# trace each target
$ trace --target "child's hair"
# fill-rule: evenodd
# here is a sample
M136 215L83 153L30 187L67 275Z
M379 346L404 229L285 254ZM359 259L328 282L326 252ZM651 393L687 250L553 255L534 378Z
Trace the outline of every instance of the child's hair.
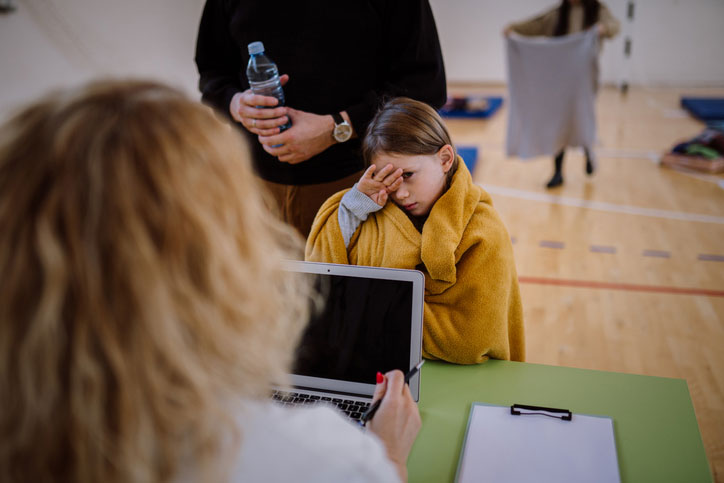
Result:
M374 116L368 127L362 145L363 157L367 166L371 165L375 156L381 153L404 155L428 155L435 154L444 146L448 144L454 148L449 133L440 116L433 108L422 102L405 97L398 97L387 102ZM447 175L447 182L449 183L458 166L458 160L456 155L452 166Z
M310 284L282 270L282 259L301 255L301 239L271 215L251 169L246 145L231 127L217 120L208 108L186 99L180 92L152 82L106 80L76 90L53 93L19 112L0 129L0 385L0 481L69 481L80 482L167 481L190 469L189 480L222 480L242 435L236 422L245 400L266 399L271 381L283 383L309 309Z

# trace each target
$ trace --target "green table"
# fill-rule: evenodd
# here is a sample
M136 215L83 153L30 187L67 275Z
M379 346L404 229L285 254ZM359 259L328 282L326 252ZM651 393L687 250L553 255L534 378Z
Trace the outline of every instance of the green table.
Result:
M712 478L686 382L682 380L504 361L492 360L478 366L459 366L428 360L421 370L421 390L419 406L423 424L408 461L409 482L450 482L454 480L472 401L507 406L517 403L568 409L575 413L612 416L622 482L711 482Z

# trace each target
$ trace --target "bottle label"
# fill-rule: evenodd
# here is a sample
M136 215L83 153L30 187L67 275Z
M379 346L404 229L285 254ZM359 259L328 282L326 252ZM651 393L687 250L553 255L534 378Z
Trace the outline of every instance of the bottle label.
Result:
M266 90L270 91L275 89L280 86L279 77L275 76L265 81L255 82L250 80L249 83L252 90L257 91Z

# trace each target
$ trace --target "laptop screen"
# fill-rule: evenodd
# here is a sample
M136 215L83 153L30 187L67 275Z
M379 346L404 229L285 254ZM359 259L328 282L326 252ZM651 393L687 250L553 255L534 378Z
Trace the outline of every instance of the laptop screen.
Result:
M375 385L376 373L397 369L407 373L410 367L411 356L410 352L413 302L413 281L326 274L319 274L318 284L326 302L322 312L313 316L301 340L293 373L297 375Z

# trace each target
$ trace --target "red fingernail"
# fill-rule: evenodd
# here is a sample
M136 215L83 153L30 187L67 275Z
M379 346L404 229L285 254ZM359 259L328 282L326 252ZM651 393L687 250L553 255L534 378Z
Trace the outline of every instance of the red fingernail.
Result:
M376 379L377 384L380 384L384 381L384 377L382 373L381 372L377 372Z

